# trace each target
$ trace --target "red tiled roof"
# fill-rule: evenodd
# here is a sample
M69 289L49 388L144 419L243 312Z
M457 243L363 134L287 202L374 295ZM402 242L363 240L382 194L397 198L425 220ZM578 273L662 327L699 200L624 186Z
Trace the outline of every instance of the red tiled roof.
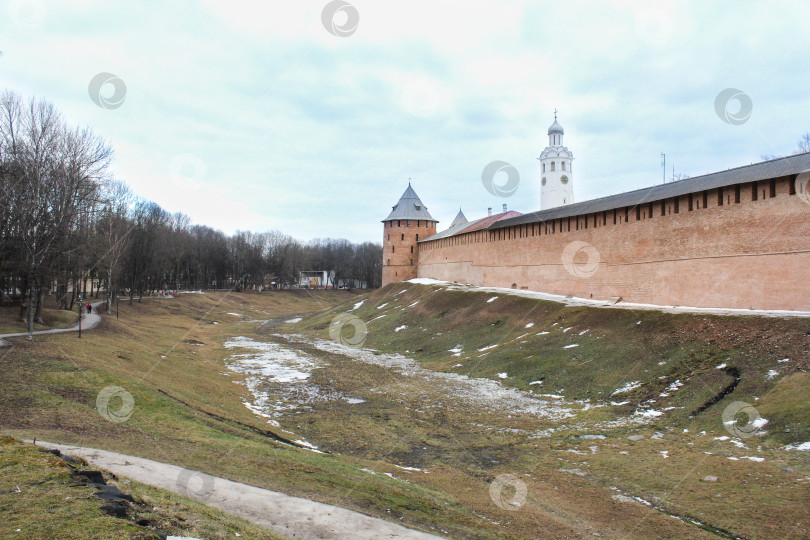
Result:
M509 211L503 213L497 214L475 221L468 227L456 232L453 236L476 231L488 228L491 225L501 220L521 216L522 214L516 211Z

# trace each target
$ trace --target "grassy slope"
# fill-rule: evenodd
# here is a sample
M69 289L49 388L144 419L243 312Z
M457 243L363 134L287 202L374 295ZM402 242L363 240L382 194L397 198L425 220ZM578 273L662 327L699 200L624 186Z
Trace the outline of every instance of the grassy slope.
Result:
M750 537L778 535L801 536L809 533L805 503L809 496L807 476L810 472L804 452L784 452L783 445L810 441L810 404L806 392L810 362L810 320L668 314L654 312L584 308L484 292L449 291L433 286L394 284L374 293L352 313L369 323L365 346L389 352L404 352L432 369L492 378L527 392L562 394L567 402L583 401L592 406L617 401L630 401L627 405L582 408L575 420L556 427L556 433L532 446L502 435L499 445L516 451L497 454L510 471L547 471L563 462L570 468L586 469L588 482L641 496L674 514L691 516L724 531ZM716 438L730 435L722 426L722 411L733 401L752 403L768 422L765 435L744 440L745 450ZM644 428L621 426L605 429L606 421L622 421L640 405L667 412ZM695 416L690 415L735 380L727 371L715 369L723 363L740 371L740 382L733 392ZM333 314L354 308L349 302L335 310L305 321L310 330L323 337ZM577 437L593 433L607 434L597 453L581 458L566 451L589 453L589 443ZM637 389L610 397L615 390L635 380L642 383ZM659 397L675 380L685 384L667 397ZM644 441L628 441L629 433L645 434ZM740 456L765 457L764 463L754 463ZM705 475L719 476L718 483L702 482ZM456 358L447 352L460 346L464 352ZM497 343L497 348L478 351ZM543 385L529 385L541 379Z
M98 510L106 504L93 494L98 491L91 487L76 485L77 479L70 474L74 471L65 461L34 446L26 445L8 437L0 437L0 537L83 539L124 538L139 539L159 539L155 531L178 536L193 536L211 539L232 538L237 534L244 536L280 538L246 521L183 497L128 480L118 480L108 472L104 474L107 483L117 487L135 499L136 503L131 505L128 519L120 519ZM98 470L76 463L75 470Z
M687 384L668 399L657 399L658 408L672 406L679 408L668 413L662 424L717 431L719 414L732 400L750 401L769 421L766 442L799 443L810 440L810 401L796 391L809 382L807 371L810 366L810 319L673 315L650 311L573 307L515 296L465 291L447 291L435 286L393 285L379 291L352 313L369 323L365 345L386 351L407 353L432 369L498 379L505 385L538 393L559 393L569 400L631 401L626 407L595 413L609 420L620 416L642 402L656 398L676 380ZM715 368L722 363L740 370L741 380L733 394L692 419L689 415L733 381L731 374ZM333 312L306 321L311 328L323 331ZM638 389L610 397L615 390L634 380L642 383ZM461 344L463 353L455 358L447 352ZM354 307L347 303L336 309L335 313ZM500 346L482 353L477 350L495 344ZM778 370L779 376L768 379L769 370ZM500 379L497 374L507 372L508 378ZM542 379L542 386L529 384Z
M16 435L118 450L378 515L399 517L403 523L429 530L448 530L453 537L533 537L540 522L551 536L592 529L618 536L683 536L680 522L610 501L611 486L658 503L669 512L693 516L713 526L745 536L800 535L807 529L805 476L810 473L801 452L783 452L782 444L809 440L807 397L808 321L682 315L564 307L557 304L507 296L456 291L440 291L431 286L393 285L372 294L354 313L370 323L366 346L411 355L428 368L493 378L521 390L564 395L566 400L610 401L609 394L629 381L641 381L639 389L613 397L632 402L626 406L587 408L546 438L529 440L508 430L527 427L529 420L475 411L422 411L372 396L359 407L326 406L298 414L282 426L296 433L277 432L292 439L302 437L337 454L323 455L284 446L246 427L269 428L241 404L249 396L236 375L224 372L222 341L236 335L251 335L256 324L241 322L231 311L256 320L314 312L296 327L324 338L333 315L353 307L359 298L347 293L194 295L121 307L121 321L106 317L101 327L79 340L72 336L49 336L32 343L17 339L13 349L1 352L4 391L0 396L0 427ZM745 455L764 455L765 463L725 459L739 450L712 437L726 435L719 418L724 407L733 400L752 402L769 422L767 436L757 437ZM333 356L334 370L316 371L312 379L348 392L363 392L375 385L406 394L411 390L384 369L364 366ZM499 472L527 473L531 502L520 512L494 511L485 486ZM597 424L625 418L640 402L653 399L656 410L676 406L650 426L609 428L598 452L585 458L568 450L588 452L589 443L576 436L597 431ZM115 425L94 410L98 390L112 384L126 388L135 397L135 409L129 421ZM742 381L732 394L692 419L689 414L730 383L731 376L714 368L721 363L739 368ZM408 476L410 483L362 471L366 468L404 475L387 463L431 468L431 474ZM686 385L665 400L656 397L676 379ZM715 485L699 481L707 473L721 478ZM473 416L484 427L473 429L463 422ZM464 352L457 358L446 352L459 344ZM643 441L628 441L629 432L645 434ZM587 472L584 476L558 472L560 468ZM765 379L769 369L779 370L777 378ZM485 353L476 349L501 344ZM649 438L658 429L662 439ZM660 450L670 449L664 462Z
M78 310L68 311L58 309L54 297L47 297L45 305L42 311L42 316L43 324L35 323L34 328L35 331L70 327L78 322ZM5 307L0 309L0 334L26 332L27 330L27 323L19 318L19 307L11 308Z
M103 448L183 466L224 477L385 517L391 508L402 517L401 523L424 528L451 518L462 531L473 517L442 493L366 473L356 459L349 456L328 456L282 444L250 428L269 429L267 423L244 407L242 401L248 397L245 387L234 383L241 376L224 371L222 341L235 335L252 334L256 324L240 321L314 311L328 307L352 293L310 293L296 291L273 294L238 294L184 295L178 299L154 299L121 307L121 318L106 317L99 327L79 340L75 335L39 336L33 343L17 338L13 348L0 351L4 392L0 396L0 428L13 436ZM122 423L109 422L96 411L96 399L101 389L111 385L123 387L134 397L135 408L130 419ZM293 433L279 433L286 438L297 439Z

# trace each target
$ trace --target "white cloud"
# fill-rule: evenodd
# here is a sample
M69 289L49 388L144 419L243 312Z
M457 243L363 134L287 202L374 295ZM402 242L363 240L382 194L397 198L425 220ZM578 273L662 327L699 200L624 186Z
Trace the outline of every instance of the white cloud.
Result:
M547 142L546 130L556 106L566 131L565 142L574 153L574 189L578 201L660 182L660 151L679 173L695 175L757 161L760 154L788 154L809 127L800 111L810 110L806 89L810 74L797 68L809 54L810 44L802 38L810 7L804 2L786 3L777 11L765 4L677 2L574 3L410 1L353 1L361 20L356 32L348 37L333 36L320 24L324 0L287 3L242 1L182 5L153 2L115 5L87 0L68 4L48 2L40 25L33 29L14 23L6 4L0 12L5 87L51 99L74 123L89 124L117 148L116 172L139 193L172 211L184 211L196 221L229 231L279 229L304 239L329 236L378 241L382 233L379 222L404 190L409 177L432 214L446 227L461 205L470 219L484 215L488 206L530 211L539 208L537 156ZM493 159L511 162L521 174L521 185L514 196L504 200L490 196L480 184L481 169ZM115 73L127 83L127 97L121 109L103 110L92 103L87 93L88 80L101 71ZM727 87L741 88L755 104L750 120L739 127L723 123L714 112L714 96ZM186 154L198 156L206 171L193 190L172 180L171 160Z

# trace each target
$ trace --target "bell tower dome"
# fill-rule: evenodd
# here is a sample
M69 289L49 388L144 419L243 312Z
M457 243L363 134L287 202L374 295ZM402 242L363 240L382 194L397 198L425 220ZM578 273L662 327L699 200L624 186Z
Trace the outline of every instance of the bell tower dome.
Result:
M554 123L548 128L549 143L537 159L540 161L541 173L541 210L574 203L572 163L574 158L572 153L563 144L564 130L557 120L557 109L554 113Z

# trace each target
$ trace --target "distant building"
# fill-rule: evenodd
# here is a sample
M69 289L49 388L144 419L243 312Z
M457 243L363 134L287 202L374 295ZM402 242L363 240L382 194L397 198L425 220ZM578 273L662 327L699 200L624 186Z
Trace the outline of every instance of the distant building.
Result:
M548 130L549 143L537 159L540 161L541 173L541 210L552 208L574 203L572 162L574 158L572 153L567 147L563 146L563 139L564 131L562 127L557 121L557 115L555 110L554 121Z
M325 288L331 284L334 277L334 272L322 271L300 271L299 287L306 288Z

